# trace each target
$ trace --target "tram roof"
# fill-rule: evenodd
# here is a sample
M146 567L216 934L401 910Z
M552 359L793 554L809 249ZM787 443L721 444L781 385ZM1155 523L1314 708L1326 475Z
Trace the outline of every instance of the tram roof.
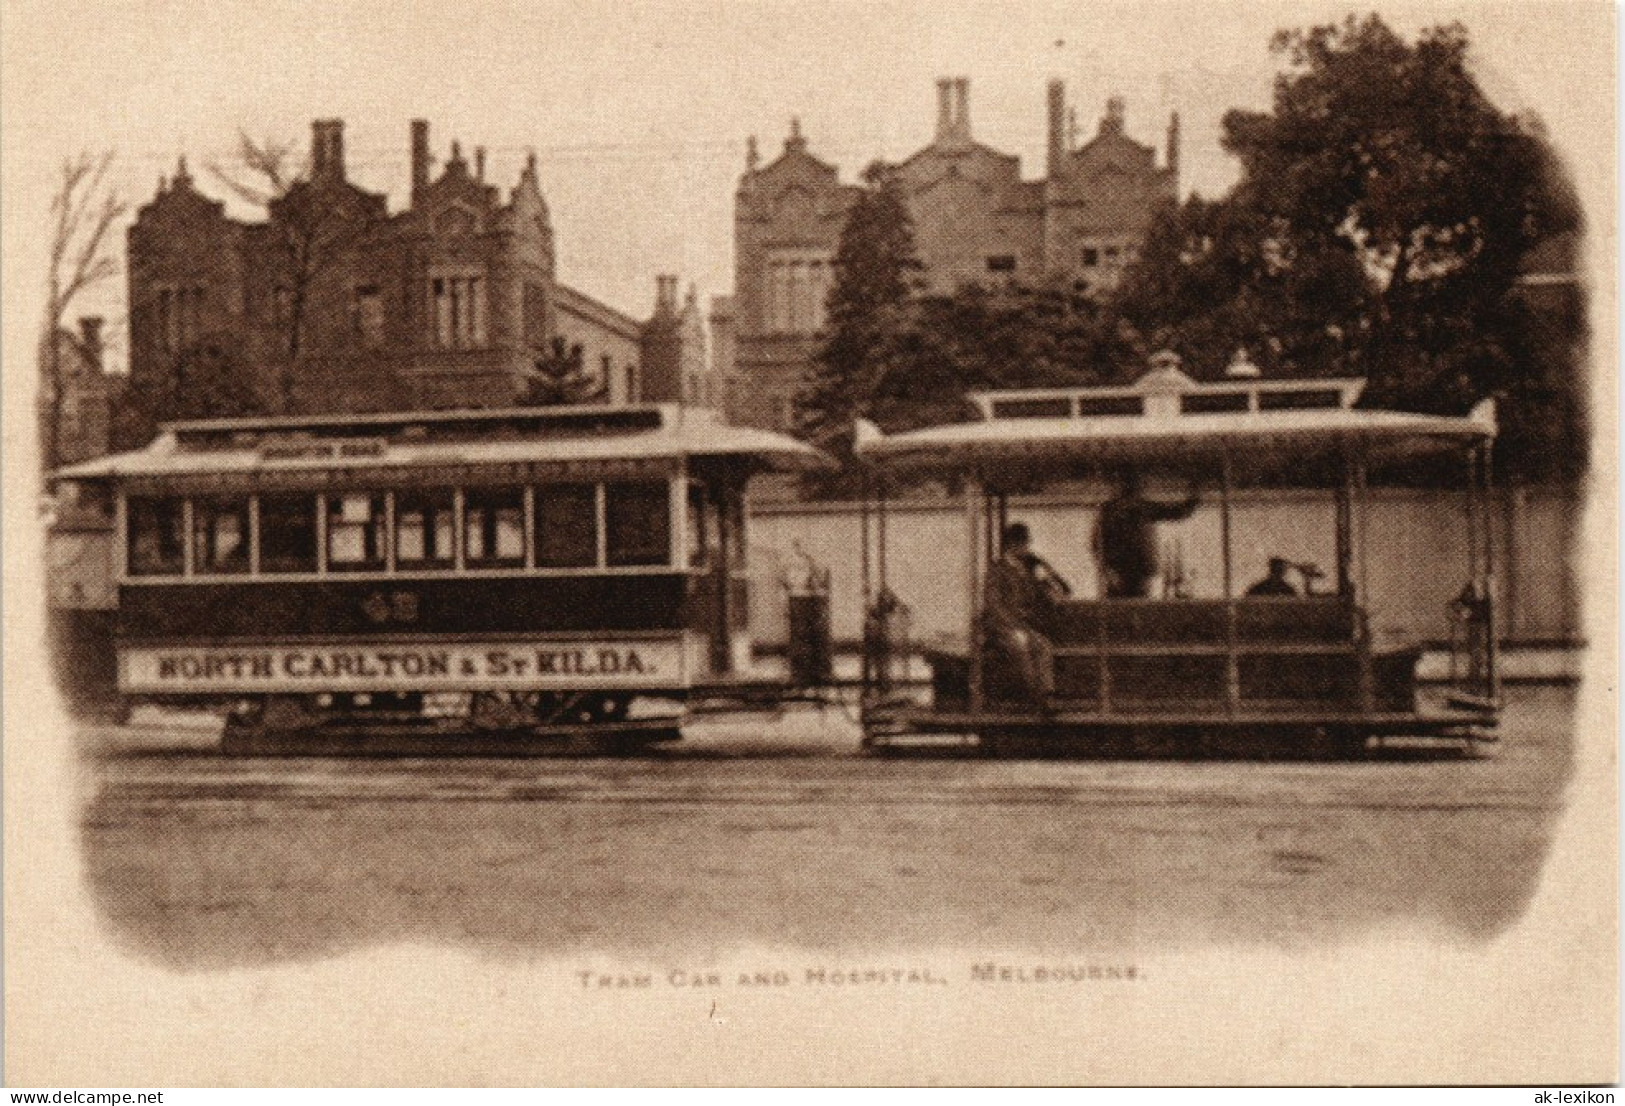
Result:
M785 434L725 424L714 410L660 404L617 408L593 407L524 408L482 411L188 421L164 424L158 436L143 448L58 469L54 479L77 480L388 468L472 467L523 464L538 465L689 458L734 458L772 469L791 470L822 467L830 463L820 451Z
M1307 462L1349 452L1373 461L1423 455L1457 444L1493 439L1496 429L1493 400L1486 400L1465 417L1354 408L1364 383L1357 379L1283 381L1254 379L1196 382L1177 369L1177 358L1163 361L1134 384L1120 387L1028 390L974 393L969 397L979 416L977 420L888 435L869 423L859 423L856 454L888 468L944 472L1056 463L1141 464L1230 455L1233 459Z

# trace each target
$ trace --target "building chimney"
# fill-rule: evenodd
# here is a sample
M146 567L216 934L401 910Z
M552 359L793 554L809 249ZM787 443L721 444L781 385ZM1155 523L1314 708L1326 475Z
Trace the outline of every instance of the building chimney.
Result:
M80 318L81 344L92 369L97 372L103 371L103 340L101 332L105 320L100 316L85 316Z
M1052 180L1060 173L1063 157L1066 152L1065 121L1065 99L1064 84L1059 78L1049 81L1048 90L1048 143L1047 174Z
M667 275L663 274L657 276L657 295L655 313L657 317L669 317L676 315L678 279L677 275Z
M1123 134L1125 119L1125 102L1121 96L1112 96L1107 100L1106 113L1100 124L1100 134Z
M319 181L344 181L345 175L342 120L317 120L312 123L312 179Z
M760 156L756 137L752 135L747 138L746 157L746 172L754 172L759 168Z
M792 117L790 121L790 130L785 142L785 153L793 153L805 151L807 143L801 129L800 117Z
M426 120L419 119L411 121L411 205L416 207L429 182L430 161L429 142L429 125Z
M952 79L942 78L937 81L938 97L938 118L936 136L938 142L947 139L951 134L953 123L953 110L952 106L953 84Z
M970 122L968 111L968 90L969 82L968 78L961 77L956 79L954 83L955 101L955 118L954 122L956 137L969 141L971 136Z
M475 176L476 180L483 183L485 175L486 151L482 145L475 148Z
M1170 114L1167 136L1166 169L1174 176L1176 194L1178 187L1178 180L1180 157L1180 119L1177 111Z

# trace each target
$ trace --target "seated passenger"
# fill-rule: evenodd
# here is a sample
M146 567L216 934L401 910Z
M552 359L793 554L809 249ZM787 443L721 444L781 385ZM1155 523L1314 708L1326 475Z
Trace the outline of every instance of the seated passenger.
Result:
M1298 592L1286 577L1287 572L1292 566L1286 559L1272 556L1269 561L1269 574L1248 588L1245 594L1250 597L1296 597Z
M1040 702L1050 689L1051 675L1045 643L1035 628L1045 622L1053 601L1070 593L1070 587L1060 575L1032 550L1029 527L1019 522L1008 525L1003 533L1001 558L992 566L989 581L988 614L995 641L1018 675L1024 693Z

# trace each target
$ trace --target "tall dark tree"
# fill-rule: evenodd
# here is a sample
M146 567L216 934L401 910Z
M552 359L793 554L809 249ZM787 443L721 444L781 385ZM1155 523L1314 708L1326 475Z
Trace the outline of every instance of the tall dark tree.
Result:
M1539 355L1541 322L1518 288L1519 270L1535 244L1579 230L1580 216L1574 192L1534 121L1502 112L1490 102L1471 75L1468 36L1458 24L1426 31L1410 44L1374 16L1277 35L1273 45L1285 60L1269 113L1231 111L1225 118L1224 146L1242 160L1242 179L1229 195L1217 201L1191 200L1158 218L1117 302L1124 317L1154 345L1173 346L1199 375L1216 375L1239 345L1274 375L1347 374L1368 376L1366 403L1458 413L1486 394L1503 396L1504 458L1532 458L1578 440L1574 382Z
M1282 263L1293 271L1310 264L1331 275L1330 295L1354 293L1331 260L1341 253L1354 261L1364 278L1358 289L1361 327L1352 337L1370 375L1374 401L1449 410L1504 386L1512 366L1501 309L1526 251L1549 227L1554 214L1540 186L1540 144L1519 119L1494 107L1470 73L1468 34L1459 24L1425 30L1412 45L1375 16L1276 35L1274 47L1288 62L1277 80L1271 113L1233 111L1225 117L1224 145L1243 162L1237 199L1264 221Z
M915 250L912 224L903 197L887 165L876 163L864 170L864 186L850 211L841 235L835 261L836 278L827 303L827 336L817 356L812 377L796 401L796 427L800 434L843 457L849 455L853 420L873 415L876 396L895 359L901 337L906 333L919 264Z
M1273 375L1361 372L1357 339L1363 330L1368 278L1348 249L1294 246L1287 226L1237 195L1216 201L1194 197L1159 214L1148 234L1137 263L1128 273L1115 301L1122 320L1152 348L1173 348L1183 356L1187 370L1199 376L1217 376L1239 348Z

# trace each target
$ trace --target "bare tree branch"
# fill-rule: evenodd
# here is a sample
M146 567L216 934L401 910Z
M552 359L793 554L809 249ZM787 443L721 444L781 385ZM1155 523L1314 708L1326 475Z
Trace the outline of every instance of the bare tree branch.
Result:
M66 373L60 336L64 321L78 298L88 290L116 275L118 263L107 251L112 229L128 208L107 185L107 177L115 153L107 151L95 157L86 152L63 161L59 186L49 206L54 221L49 252L48 289L42 340L41 386L43 429L41 446L43 471L48 472L59 464L61 423L67 388Z
M297 143L271 138L256 140L244 130L239 130L235 163L229 166L213 161L206 163L206 168L214 178L240 200L263 209L285 196L295 185L308 177L308 160L299 154Z
M310 177L311 163L294 142L271 138L256 139L239 129L237 154L231 164L208 163L209 173L238 199L266 210L276 239L276 276L288 310L279 322L282 363L276 371L283 412L292 411L297 365L305 348L313 288L327 269L369 231L368 220L348 206L347 197L313 186Z

